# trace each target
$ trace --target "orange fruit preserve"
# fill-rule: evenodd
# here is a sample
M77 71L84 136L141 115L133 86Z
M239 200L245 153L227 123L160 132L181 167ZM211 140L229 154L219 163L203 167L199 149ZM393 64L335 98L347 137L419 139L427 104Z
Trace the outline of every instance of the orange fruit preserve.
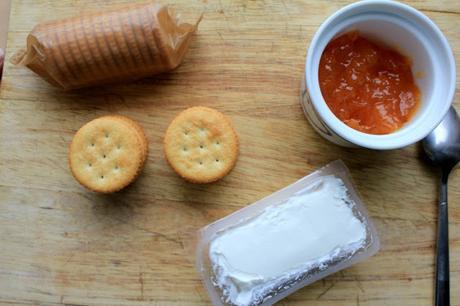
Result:
M319 81L322 95L332 112L343 122L354 129L371 134L388 134L398 129L412 117L420 102L420 91L415 83L411 68L411 63L410 59L391 49L379 45L361 36L356 32L350 32L333 39L326 47L321 57L319 71Z

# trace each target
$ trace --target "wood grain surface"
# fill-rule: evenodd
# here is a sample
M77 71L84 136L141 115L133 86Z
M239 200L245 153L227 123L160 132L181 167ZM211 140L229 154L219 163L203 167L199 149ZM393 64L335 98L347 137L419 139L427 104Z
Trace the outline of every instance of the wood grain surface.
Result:
M362 306L433 306L434 256L438 173L422 161L419 145L387 152L340 148L324 140L314 132L305 119L299 104L299 90L307 44L322 21L350 1L211 1L195 1L181 0L174 3L186 18L205 10L205 16L183 64L174 72L128 84L66 93L51 87L28 70L8 64L1 84L0 105L0 305L211 305L193 265L188 237L196 230L293 182L330 161L341 159L346 163L381 236L382 249L375 257L305 288L283 300L278 305L335 306L357 305ZM86 122L98 116L113 113L127 115L139 121L145 129L151 147L145 170L137 182L123 192L107 196L89 193L72 178L67 163L68 146L75 131ZM203 186L186 183L168 167L162 152L162 140L168 124L179 111L194 105L210 106L222 111L234 121L241 143L241 154L235 169L224 179L214 184ZM7 58L24 46L27 33L39 22L93 10L101 10L129 0L104 1L84 0L15 0L12 4L7 51ZM460 306L460 174L458 170L451 175L449 195L452 305ZM460 1L407 1L435 21L448 38L456 57L460 58ZM458 89L455 104L460 106Z

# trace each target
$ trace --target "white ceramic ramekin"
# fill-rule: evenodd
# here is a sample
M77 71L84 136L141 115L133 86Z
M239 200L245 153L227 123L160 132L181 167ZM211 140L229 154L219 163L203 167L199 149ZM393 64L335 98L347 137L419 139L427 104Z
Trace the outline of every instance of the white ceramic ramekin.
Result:
M400 148L414 143L422 139L440 123L453 101L456 79L455 63L452 51L445 37L437 26L426 16L410 6L393 1L385 0L369 0L351 4L339 10L328 18L320 27L313 37L309 47L306 60L304 77L301 88L301 103L304 109L306 116L315 130L327 139L339 145L383 150ZM412 68L416 82L420 89L422 96L421 105L413 118L400 129L390 134L384 135L376 135L368 134L352 129L337 118L328 107L322 96L318 79L318 70L320 59L324 49L331 39L354 29L364 36L381 42L392 47L411 58L413 64Z

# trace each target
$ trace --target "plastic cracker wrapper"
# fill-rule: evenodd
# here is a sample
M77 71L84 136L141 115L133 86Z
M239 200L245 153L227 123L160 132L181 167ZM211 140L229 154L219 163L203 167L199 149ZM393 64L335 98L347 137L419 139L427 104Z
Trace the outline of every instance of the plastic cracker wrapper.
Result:
M181 22L176 16L173 11L166 6L151 2L142 4L128 5L114 10L87 14L70 18L48 22L37 25L27 37L27 49L17 52L10 61L14 64L24 65L53 85L67 90L72 89L125 81L130 81L171 70L175 68L182 62L201 17L193 24Z

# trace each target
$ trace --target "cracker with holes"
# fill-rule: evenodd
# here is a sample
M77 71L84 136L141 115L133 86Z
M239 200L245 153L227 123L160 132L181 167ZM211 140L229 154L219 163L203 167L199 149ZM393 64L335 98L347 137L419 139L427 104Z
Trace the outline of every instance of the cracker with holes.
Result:
M104 116L91 121L79 129L75 135L70 146L69 155L69 164L73 175L79 183L91 190L96 192L109 193L119 191L135 180L142 170L147 157L148 149L148 143L142 128L134 121L126 117L116 115L114 116Z
M213 109L205 107L192 107L180 113L172 122L168 128L164 140L164 150L166 158L173 169L182 177L190 182L199 183L207 183L215 181L223 177L231 171L235 164L238 156L239 146L237 135L231 121L221 113Z

